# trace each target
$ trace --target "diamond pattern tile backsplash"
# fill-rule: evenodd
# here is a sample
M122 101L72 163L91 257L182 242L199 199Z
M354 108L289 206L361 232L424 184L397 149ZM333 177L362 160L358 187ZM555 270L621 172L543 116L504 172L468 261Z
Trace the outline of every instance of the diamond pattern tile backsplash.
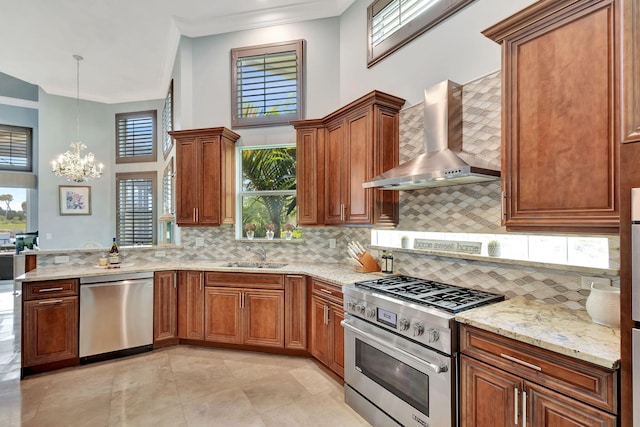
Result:
M518 296L575 309L584 308L589 292L580 288L580 274L575 272L434 256L403 252L395 252L395 271L401 273L457 285L505 294L507 298ZM480 184L461 185L403 192L400 197L400 220L399 229L464 233L506 233L500 225L500 181ZM500 163L500 72L495 72L466 84L463 90L463 150L498 168ZM128 251L126 262L138 263L171 259L194 259L211 260L254 259L255 254L245 248L255 246L258 242L236 241L234 226L181 228L182 248L138 248ZM365 244L371 241L368 228L330 227L304 227L302 241L284 242L260 242L271 261L345 262L347 242L357 240ZM423 103L403 109L400 114L400 151L401 163L423 152ZM71 265L95 265L100 254L94 251L74 251L69 253ZM619 267L619 240L615 236L609 238L611 268ZM53 265L56 257L51 254L40 254L37 265ZM336 239L336 249L329 249L329 239ZM205 246L195 247L196 238L202 238ZM614 285L619 285L619 278L613 277ZM164 257L156 256L164 252Z

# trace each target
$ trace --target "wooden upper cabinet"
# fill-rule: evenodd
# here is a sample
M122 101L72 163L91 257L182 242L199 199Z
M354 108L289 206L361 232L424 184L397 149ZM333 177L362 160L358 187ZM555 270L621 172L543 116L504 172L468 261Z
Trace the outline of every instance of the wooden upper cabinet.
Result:
M622 77L621 81L622 87L620 91L622 99L622 111L621 115L622 129L622 142L640 142L640 0L626 0L621 2L622 12L622 37L620 54L622 59Z
M618 170L619 161L618 124L618 81L617 48L618 26L616 5L613 0L542 0L488 29L483 34L501 44L503 58L502 147L503 223L510 230L552 231L617 232L619 225Z
M398 223L398 211L399 193L395 191L384 191L376 189L363 189L362 184L381 173L398 165L399 161L399 111L404 103L403 99L377 91L373 91L342 108L321 119L298 121L292 122L297 132L297 183L299 223L307 225L338 225L361 224L393 225Z
M235 143L240 136L234 132L224 127L175 131L169 132L176 141L176 224L183 226L214 226L234 223L235 213Z

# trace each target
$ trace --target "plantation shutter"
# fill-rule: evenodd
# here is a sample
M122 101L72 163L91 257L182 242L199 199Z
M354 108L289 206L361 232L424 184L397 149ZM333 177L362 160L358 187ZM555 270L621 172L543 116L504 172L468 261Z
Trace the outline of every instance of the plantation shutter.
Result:
M282 124L287 124L292 120L302 118L302 96L303 42L301 40L294 42L290 42L236 49L232 49L233 80L232 123L234 127L260 126Z
M32 149L32 130L28 128L3 125L0 125L0 170L25 171L32 172L32 161L31 157Z
M162 114L162 128L163 148L163 152L166 157L171 148L173 143L173 138L167 133L173 130L173 81L171 81L167 94L165 98L164 108Z
M155 243L155 212L154 208L155 192L155 173L142 173L116 174L117 190L117 232L118 242L122 245L150 245Z
M143 112L116 114L116 126L117 150L116 163L137 162L156 161L155 149L156 143L156 110Z
M381 10L374 14L372 22L371 37L371 42L374 47L389 37L428 8L433 5L434 0L395 0L390 2Z

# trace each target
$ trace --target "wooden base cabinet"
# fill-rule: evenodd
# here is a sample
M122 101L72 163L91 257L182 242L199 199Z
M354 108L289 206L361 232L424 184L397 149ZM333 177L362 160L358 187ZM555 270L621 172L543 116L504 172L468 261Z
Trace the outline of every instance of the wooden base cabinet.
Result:
M205 340L228 343L284 348L284 280L282 275L230 273L221 273L207 272L205 282Z
M204 272L194 271L180 271L178 275L178 337L182 339L204 340Z
M77 279L54 281L30 282L23 285L24 300L23 304L22 367L24 373L24 368L64 361L78 362L78 327L79 312L78 289L79 283Z
M461 331L460 384L460 423L462 427L508 426L557 427L617 427L617 384L618 372L604 369L581 361L557 354L484 331L463 325Z
M310 322L311 338L310 351L313 356L341 377L344 378L344 330L340 323L344 318L344 312L342 304L343 294L336 286L316 280L312 280L312 288Z
M535 3L483 32L488 37L502 45L503 80L502 119L502 153L503 223L508 230L521 231L618 232L620 217L618 186L620 129L619 104L619 35L618 2L613 0L542 0ZM624 135L633 141L638 120L627 113ZM639 91L625 93L626 104Z
M299 350L307 350L307 285L306 276L300 275L286 275L285 280L285 348Z
M177 332L177 283L175 271L163 271L154 273L154 323L153 327L154 347L177 344L178 337Z

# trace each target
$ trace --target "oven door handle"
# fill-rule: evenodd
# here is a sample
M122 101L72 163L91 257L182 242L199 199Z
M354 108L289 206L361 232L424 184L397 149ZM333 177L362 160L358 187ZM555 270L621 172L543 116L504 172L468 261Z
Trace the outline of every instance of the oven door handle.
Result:
M407 358L422 366L426 366L437 374L447 372L448 370L448 366L440 366L438 365L419 358L408 352L397 347L391 347L381 339L369 333L363 331L353 326L346 320L342 320L341 325L345 328L374 342L388 349L401 354Z

